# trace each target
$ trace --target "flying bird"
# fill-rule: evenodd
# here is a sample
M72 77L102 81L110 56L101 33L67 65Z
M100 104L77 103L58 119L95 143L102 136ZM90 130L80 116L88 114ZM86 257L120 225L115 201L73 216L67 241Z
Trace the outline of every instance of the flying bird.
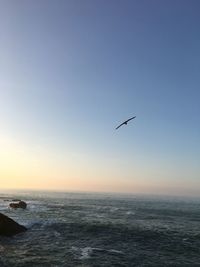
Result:
M128 122L133 119L137 117L135 116L125 121L118 126L117 125L116 130L123 125L127 125Z

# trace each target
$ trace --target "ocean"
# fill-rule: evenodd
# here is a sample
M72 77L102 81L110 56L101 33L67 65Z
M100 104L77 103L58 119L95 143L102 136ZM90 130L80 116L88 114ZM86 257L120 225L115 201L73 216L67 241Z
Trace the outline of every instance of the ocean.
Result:
M19 223L25 225L29 230L11 238L5 237L0 237L0 267L81 267L114 266L118 267L127 266L158 266L191 267L200 266L200 199L186 199L167 197L153 197L111 194L79 193L53 193L34 191L36 192L4 192L0 194L0 212L10 217ZM16 210L9 208L9 203L14 197L27 201L27 210L20 209Z

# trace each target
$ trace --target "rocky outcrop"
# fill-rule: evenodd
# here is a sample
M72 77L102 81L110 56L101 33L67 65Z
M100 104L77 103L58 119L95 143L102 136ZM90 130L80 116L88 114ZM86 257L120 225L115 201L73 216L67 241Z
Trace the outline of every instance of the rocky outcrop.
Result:
M13 202L8 205L12 208L16 208L14 209L19 208L26 209L27 205L26 202L22 201L17 202L19 203L13 203Z
M0 235L7 236L12 236L18 234L27 230L27 228L26 227L19 224L10 218L5 215L1 213L0 214Z

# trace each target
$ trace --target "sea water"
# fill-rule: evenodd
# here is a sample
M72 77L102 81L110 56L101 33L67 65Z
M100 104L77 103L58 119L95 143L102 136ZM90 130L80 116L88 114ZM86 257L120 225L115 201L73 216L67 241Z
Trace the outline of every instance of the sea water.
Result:
M200 201L196 199L162 198L121 195L102 194L69 193L25 192L0 193L0 212L10 217L19 223L25 225L29 230L11 238L5 237L0 237L0 267L57 267L72 267L125 266L181 266L200 266ZM19 198L27 202L27 210L9 208L9 202L15 198Z

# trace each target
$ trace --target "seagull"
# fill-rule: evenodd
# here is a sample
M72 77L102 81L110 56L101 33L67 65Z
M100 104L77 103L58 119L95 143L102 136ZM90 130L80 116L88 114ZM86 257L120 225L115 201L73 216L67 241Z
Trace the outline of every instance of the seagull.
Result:
M132 117L129 119L125 121L118 126L117 125L116 130L123 125L127 125L128 122L133 119L137 117L135 116L133 117Z

